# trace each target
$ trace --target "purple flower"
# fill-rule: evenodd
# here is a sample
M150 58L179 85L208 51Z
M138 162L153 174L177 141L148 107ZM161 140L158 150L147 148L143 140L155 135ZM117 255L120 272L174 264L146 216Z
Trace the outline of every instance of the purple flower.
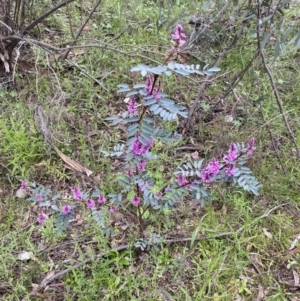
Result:
M255 144L254 138L251 138L248 144L248 151L246 153L247 156L251 156L256 149Z
M147 161L143 160L141 161L137 164L137 166L138 172L142 172L145 171L145 168L147 164Z
M156 101L157 99L157 101L161 99L161 97L159 93L160 92L153 92L153 96Z
M208 163L206 167L204 167L200 173L200 177L203 183L207 183L211 182L212 175L217 175L220 171L219 161L214 158L213 157L209 163Z
M106 202L106 198L102 195L100 194L98 198L98 203L100 204L104 204Z
M150 184L149 186L148 182L146 182L138 184L139 187L141 191L143 191L150 188Z
M111 213L115 212L117 209L117 207L113 205L113 206L110 207L109 210Z
M181 45L185 44L187 36L184 34L182 25L180 24L178 24L175 29L174 33L171 35L172 39L178 42L178 46L183 46Z
M150 75L147 75L146 78L146 89L145 87L146 92L148 92L149 96L152 91L152 88L153 84L152 79Z
M156 86L154 90L153 87L153 81L150 75L147 75L146 80L146 85L145 89L148 95L153 95L154 99L159 100L161 99L161 97L159 93L161 89L161 82L159 79L157 87Z
M64 205L62 208L62 212L65 216L66 215L70 213L72 209L71 205L67 204L68 205Z
M136 99L134 95L132 98L131 96L129 103L128 101L127 109L128 113L134 116L136 116L138 111L137 109L138 105L136 101Z
M35 196L37 200L38 201L42 201L43 199L43 195L39 193L37 194L35 195L37 196Z
M211 176L212 174L206 169L208 168L204 168L200 173L200 177L203 183L209 183L211 180Z
M133 142L132 146L132 150L135 155L139 155L143 154L144 150L144 145L140 142L138 138L136 138Z
M39 224L43 224L45 221L46 219L47 221L48 217L46 214L42 213L38 215L37 220Z
M173 33L171 36L174 40L176 40L181 38L185 39L186 37L186 36L183 32L183 26L180 24L178 24L175 29L174 35Z
M239 151L238 150L234 142L231 142L229 147L229 151L231 152L235 151Z
M95 201L91 199L90 199L86 201L86 206L89 208L94 208L95 206Z
M182 187L180 186L184 186L190 183L189 182L189 181L180 173L177 178L177 180L176 180L179 186Z
M21 183L21 189L22 189L28 192L30 190L29 185L26 181L22 180Z
M252 148L256 146L254 146L255 142L253 137L249 140L248 147L248 148Z
M229 151L228 154L223 157L223 160L227 163L228 163L232 162L236 160L238 156L238 151L236 150L232 150L234 151Z
M131 168L127 170L126 174L131 178L133 178L134 174L133 168L132 170Z
M141 143L137 137L133 142L132 146L132 150L134 155L140 155L144 154L149 151L149 150L153 143L153 141L149 140L148 139L147 144L146 146Z
M214 158L208 163L207 168L207 172L213 174L217 175L218 174L220 169L219 164L219 162Z
M73 198L76 200L80 200L79 201L83 200L83 196L81 191L80 190L77 186L73 186L75 187L72 189L73 194Z
M178 46L180 46L180 47L184 45L185 44L185 40L179 39L178 42Z
M225 172L229 177L234 176L235 172L236 174L236 169L234 164L230 164L229 166L225 168Z
M140 198L136 196L132 199L131 203L135 206L139 206L141 202Z

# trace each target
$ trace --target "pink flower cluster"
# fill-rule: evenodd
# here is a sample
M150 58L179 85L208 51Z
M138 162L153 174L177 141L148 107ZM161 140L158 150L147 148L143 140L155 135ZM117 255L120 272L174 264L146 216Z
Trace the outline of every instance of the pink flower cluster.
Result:
M226 164L226 166L224 170L227 175L227 176L231 177L232 176L236 173L235 162L239 155L238 149L235 144L236 143L231 142L229 149L227 153L223 158L223 160Z
M39 224L43 224L48 218L48 216L44 213L42 213L38 215L37 220Z
M223 156L223 162L225 163L224 170L228 177L230 177L234 176L237 171L237 169L235 165L236 161L239 157L240 156L239 151L235 143L232 142L229 147L229 149L227 153ZM213 175L218 175L221 169L220 170L220 165L218 161L214 158L201 170L200 175L200 177L203 183L207 183L211 182ZM242 150L242 152L246 153L247 157L248 156L252 155L256 148L254 144L254 138L251 138L248 144L246 149Z
M37 201L42 201L43 199L43 195L41 193L37 193L36 196Z
M179 47L185 44L187 37L185 33L183 32L183 28L181 24L178 24L175 29L175 31L171 36L173 40L175 40L177 45L175 46Z
M141 199L139 197L135 196L134 197L131 202L135 207L136 205L136 207L140 205L141 201Z
M64 205L62 208L62 214L66 215L70 213L72 209L71 205L67 204L68 205Z
M146 80L146 87L145 89L149 96L150 95L152 94L153 96L157 101L160 100L161 97L160 97L159 93L161 89L161 83L159 80L157 87L153 88L153 81L150 75L147 75Z
M247 156L251 156L256 149L255 144L254 138L251 138L247 146L248 148L247 152L246 153Z
M20 188L28 192L30 191L30 189L29 185L26 181L22 180L21 183L21 187Z
M133 142L132 147L132 151L134 155L139 155L139 156L144 154L147 153L153 144L153 142L152 140L148 140L146 146L141 143L137 137Z
M180 187L185 186L190 183L189 182L181 173L180 173L177 178L177 180L176 180L178 184Z
M76 200L82 201L83 199L83 195L79 188L76 186L74 186L73 190L72 188L73 198Z
M206 165L208 166L204 167L200 173L200 177L203 183L209 183L210 182L213 175L218 175L220 171L220 169L219 162L214 158Z
M142 172L145 171L146 165L147 165L147 161L145 160L140 161L137 165L137 168L138 172Z
M134 173L133 169L129 168L126 173L128 176L128 177L133 178L134 177Z
M98 198L98 202L99 204L103 204L106 203L106 198L102 195L100 194Z
M230 145L229 149L227 153L223 158L224 162L228 164L229 162L229 164L234 162L238 157L238 150L235 144L232 142Z
M136 99L134 95L133 97L131 97L127 105L127 110L129 114L133 116L137 116L138 110L137 111L138 103L137 104Z
M95 201L91 199L90 199L86 201L86 206L89 208L94 208L95 206Z

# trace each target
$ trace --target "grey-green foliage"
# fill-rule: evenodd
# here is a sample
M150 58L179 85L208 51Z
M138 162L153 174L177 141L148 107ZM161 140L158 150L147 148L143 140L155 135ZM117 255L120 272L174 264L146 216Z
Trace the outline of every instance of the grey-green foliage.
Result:
M162 242L163 242L163 239L159 234L155 233L151 233L149 237L147 238L141 238L133 245L137 248L142 250L142 251L146 250L150 251L149 250Z
M248 158L249 148L244 144L234 143L234 146L238 152L238 156L234 162L230 163L224 161L224 162L220 164L220 172L216 175L211 175L211 179L210 182L216 181L231 182L237 184L245 190L253 193L258 196L258 191L261 186L252 173L251 169L245 166L247 162ZM182 174L182 176L187 177L197 177L201 178L201 171L203 164L203 159L198 161L188 162L179 167L175 172L176 175ZM201 205L207 199L212 198L208 192L201 181L197 180L193 180L192 185L191 183L190 188L193 192L193 195L197 201L201 201ZM230 165L234 165L234 174L230 177L225 171L226 167L229 167Z
M159 66L153 67L141 64L131 69L132 72L141 72L142 76L146 76L149 72L154 77L153 82L149 74L147 77L147 84L141 83L136 84L131 87L125 83L118 85L118 93L126 93L127 101L137 101L139 107L135 114L126 111L119 115L109 117L105 120L111 121L111 125L124 124L127 128L127 136L126 147L122 144L118 144L114 147L113 152L102 151L105 156L120 156L124 154L127 164L127 168L132 168L135 170L138 163L145 159L149 160L158 158L149 151L141 156L133 153L132 148L133 142L136 141L147 147L148 143L157 140L164 142L174 142L180 140L182 136L175 132L171 132L164 128L160 122L160 118L166 121L176 120L180 117L187 118L187 110L185 106L176 103L165 94L160 91L160 82L158 82L158 77L164 74L169 76L174 72L185 76L193 74L210 76L221 69L214 67L204 70L200 70L200 65L185 65L173 62L169 62L166 66ZM109 200L118 206L121 202L124 193L126 193L137 186L142 194L144 203L156 210L170 209L173 208L175 203L182 199L184 195L188 194L189 190L184 187L179 187L175 180L163 193L153 193L151 188L155 185L154 181L145 171L130 177L125 175L117 181L124 189L118 194L108 194ZM195 189L195 197L199 200L203 197L210 197L203 185L199 185L200 188Z
M164 74L168 76L172 75L173 72L177 73L184 76L191 75L191 74L206 75L211 76L216 72L220 71L220 68L219 68L215 66L205 70L200 70L200 65L198 64L185 65L180 63L173 62L169 62L166 66L164 65L159 66L155 67L151 67L147 65L141 64L131 69L132 72L137 72L137 71L141 72L141 76L145 76L149 73L160 75Z
M56 223L57 231L57 235L59 235L64 231L66 230L69 224L70 220L72 220L75 216L75 211L73 210L71 210L70 213L67 214L59 213L57 217Z

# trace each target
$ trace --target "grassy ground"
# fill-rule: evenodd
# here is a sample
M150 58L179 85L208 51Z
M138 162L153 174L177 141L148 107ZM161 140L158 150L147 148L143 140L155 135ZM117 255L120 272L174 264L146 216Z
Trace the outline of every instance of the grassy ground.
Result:
M245 35L220 64L222 74L209 87L199 109L200 118L180 145L155 145L165 164L151 166L153 174L159 179L190 156L191 151L184 151L179 148L191 144L205 158L216 156L232 141L246 141L252 136L256 138L257 150L249 163L256 177L263 185L259 196L253 196L236 187L219 186L212 188L216 199L203 208L186 199L172 211L149 217L149 230L167 237L169 241L150 251L141 253L129 247L118 252L113 249L134 241L135 235L126 236L126 229L132 222L121 215L112 220L117 234L108 240L92 221L88 210L77 217L67 232L59 236L55 234L55 219L52 215L42 227L36 223L36 209L29 201L15 197L21 179L37 182L61 193L67 193L75 183L88 190L99 184L107 193L115 189L110 183L119 165L102 156L101 149L110 149L120 137L117 130L110 128L105 118L120 111L120 106L125 107L122 97L115 93L117 84L141 82L141 77L130 72L130 68L149 58L163 63L165 49L169 48L172 25L181 22L189 31L188 20L202 7L198 1L106 1L102 3L82 36L93 44L109 41L126 29L120 37L111 43L119 51L96 47L80 48L73 52L72 60L88 74L99 81L105 88L67 62L60 62L43 50L32 47L24 52L27 57L27 66L21 56L15 77L16 88L0 91L0 184L0 251L0 298L7 301L26 300L264 300L299 300L299 261L298 244L293 251L289 251L291 243L300 232L299 221L299 185L300 167L295 148L289 138L273 95L269 80L259 59L255 61L245 76L223 104L221 113L209 115L210 110L228 87L234 74L244 68L253 55L255 43L251 36ZM270 45L266 52L290 124L299 143L299 73L296 67L299 62L299 53L290 48L278 61L273 59L274 50ZM76 30L81 24L79 8L73 4L48 19L40 28L41 39L49 43L66 43L71 40L69 10L72 16L72 25ZM36 112L37 104L43 109L57 147L67 156L94 172L90 177L70 171L44 140ZM163 81L164 91L186 105L192 105L199 85L184 77L169 77ZM64 276L53 281L41 290L35 291L36 286L65 268L70 269ZM287 21L298 13L300 4L294 3L286 13ZM212 60L208 52L201 55L202 66ZM274 151L266 123L274 136L278 157ZM31 259L19 260L20 252L32 252ZM254 106L252 101L263 95L267 95L259 105ZM218 44L211 49L211 54L220 50ZM225 116L232 116L233 122L226 122ZM51 33L46 35L42 28L48 28ZM176 241L183 238L192 238L188 241ZM92 6L85 2L86 10ZM284 167L283 171L278 155Z

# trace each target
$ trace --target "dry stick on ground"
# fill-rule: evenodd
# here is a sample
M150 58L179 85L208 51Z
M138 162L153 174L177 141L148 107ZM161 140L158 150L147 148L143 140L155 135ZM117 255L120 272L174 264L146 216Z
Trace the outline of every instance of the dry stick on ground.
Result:
M252 58L248 63L244 69L236 74L235 75L233 79L233 81L230 85L230 86L225 92L222 96L223 101L233 90L236 86L243 78L246 73L253 64L253 63L255 60L259 55L259 51L257 50L254 54Z
M245 68L241 71L236 73L234 77L233 76L233 81L230 85L230 86L225 92L222 96L220 101L219 101L212 107L210 111L213 111L221 102L225 100L227 96L231 93L236 86L243 78L246 73L253 64L253 63L255 60L259 55L259 51L257 50L254 54L252 58L248 63Z
M184 135L185 133L190 131L193 125L193 116L196 108L198 107L205 90L209 81L207 80L211 77L210 76L206 76L206 77L202 83L198 92L196 96L195 100L189 109L188 116L184 129L182 134ZM217 58L213 64L213 66L217 66L222 58L233 48L234 48L241 36L243 31L243 28L244 24L242 24L242 25L234 37L231 44L222 51Z
M52 282L57 279L58 279L72 271L74 269L84 266L84 265L92 262L96 259L106 257L110 251L115 251L117 252L132 248L132 245L126 244L118 247L107 252L104 252L95 256L94 258L90 258L84 261L74 265L70 268L65 269L57 273L50 277L46 277L31 293L30 295L34 294L38 291L44 288ZM241 235L242 231L247 227L242 225L238 230L230 232L225 232L214 235L208 236L201 236L197 238L190 238L168 239L164 240L163 243L168 244L184 242L198 241L221 238L232 238ZM260 220L269 216L271 212L280 208L287 205L289 203L285 203L274 207L271 209L266 210L264 214L256 218L247 226L251 226Z
M19 41L23 41L28 43L32 45L40 47L47 51L51 50L52 51L60 55L62 55L62 51L71 49L82 48L97 48L104 49L117 52L125 55L131 57L138 57L146 60L160 65L161 63L160 62L143 55L137 54L136 50L129 52L124 51L112 46L111 46L107 43L102 42L102 44L97 44L77 46L63 48L59 48L43 42L28 38L23 38L17 35L13 35L11 36L5 37L1 40L4 41L10 40ZM67 62L78 69L85 75L93 80L97 83L106 91L109 91L103 85L100 81L93 77L84 70L78 65L74 62L68 59L66 59ZM191 80L195 82L194 80L190 78Z
M98 1L93 8L89 14L85 21L80 28L77 33L76 36L71 45L71 47L74 46L81 34L84 28L90 19L97 8L100 4L102 0L98 0ZM68 55L71 50L72 49L68 49L62 57L64 59L66 59Z
M21 36L18 38L22 38L25 35L33 28L54 12L60 8L66 5L71 2L76 1L74 0L66 0L58 4L46 12L37 19L32 22L26 27L21 32ZM17 39L13 39L6 47L7 51L8 49L10 60L11 58L13 49L14 49L18 42L17 43ZM4 41L3 37L0 41Z
M14 40L23 41L35 46L37 46L45 50L45 51L49 51L50 50L61 55L61 53L63 49L58 48L49 44L32 39L26 38L22 38L18 36L15 35L4 38L3 40ZM75 67L79 70L87 77L91 79L95 82L100 86L101 86L103 90L108 91L108 89L104 87L104 85L98 80L92 76L87 72L83 69L77 64L69 59L65 59L69 64Z
M291 140L294 145L296 149L297 154L297 158L300 159L300 149L297 144L297 141L293 132L289 124L279 95L278 90L276 85L271 71L268 65L267 64L265 55L260 42L261 37L260 33L261 27L260 21L262 20L261 17L261 4L260 0L257 0L257 11L258 15L257 30L258 49L261 57L262 59L263 65L269 77L273 91L276 101L288 132Z

